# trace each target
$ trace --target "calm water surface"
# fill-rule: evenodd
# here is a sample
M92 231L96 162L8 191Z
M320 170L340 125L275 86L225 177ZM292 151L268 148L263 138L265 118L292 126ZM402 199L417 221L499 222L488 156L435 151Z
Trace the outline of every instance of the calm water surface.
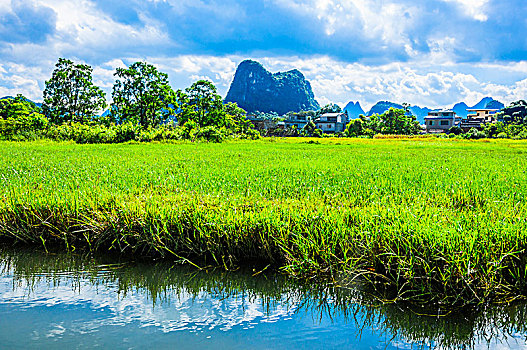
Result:
M428 316L401 306L375 304L359 293L350 289L300 285L281 276L260 274L255 277L245 272L199 271L166 263L148 264L102 259L72 254L45 254L41 252L1 248L0 253L0 349L34 348L38 349L99 348L124 349L128 348L218 349L413 349L424 348L527 349L527 304L466 310L444 317Z

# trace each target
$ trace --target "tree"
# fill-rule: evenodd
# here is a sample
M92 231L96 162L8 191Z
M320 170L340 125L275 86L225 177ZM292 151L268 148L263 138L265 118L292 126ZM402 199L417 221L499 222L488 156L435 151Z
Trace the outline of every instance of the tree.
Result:
M341 107L335 104L327 104L327 105L323 107L318 111L318 115L322 115L326 113L342 113L342 111Z
M408 115L406 110L400 109L391 108L381 115L381 130L380 130L382 134L391 134L410 135L417 134L420 130L420 126L416 119L413 115Z
M186 89L185 92L178 91L178 100L180 103L180 111L177 116L179 124L182 125L191 120L197 123L200 127L211 126L225 126L226 122L226 114L221 96L217 93L217 89L211 82L203 80L199 80Z
M46 81L46 85L43 95L44 99L43 108L44 114L49 118L51 122L58 124L65 122L86 122L95 116L97 112L103 110L106 106L105 94L101 89L93 84L92 79L92 67L84 64L75 64L70 60L59 58L50 80Z
M311 137L314 133L316 128L316 124L314 123L312 119L310 119L306 125L302 128L302 133L303 135Z
M16 97L12 98L6 98L0 99L0 119L17 118L24 116L29 115L33 113L42 113L42 109L19 93Z
M498 119L502 120L506 124L519 124L517 125L526 124L527 126L527 102L523 100L521 100L511 103L511 105L504 108L502 110L499 114L497 114Z
M350 137L355 137L359 136L364 135L363 128L363 120L359 119L355 119L353 120L352 120L347 124L345 132L344 131L345 136Z
M156 67L145 62L136 62L128 68L117 68L114 74L117 78L113 87L111 113L117 123L130 122L145 127L156 127L173 117L177 108L177 101L176 94L170 86L168 80L168 75L158 71Z
M29 133L43 129L48 125L48 120L41 112L43 111L36 104L21 95L18 95L14 98L5 98L0 100L0 136L9 138L15 135L19 135L22 133Z
M238 107L237 103L229 102L223 106L224 111L226 115L226 126L231 129L244 133L251 128L252 125L249 120L246 119L247 114L245 110L239 107Z

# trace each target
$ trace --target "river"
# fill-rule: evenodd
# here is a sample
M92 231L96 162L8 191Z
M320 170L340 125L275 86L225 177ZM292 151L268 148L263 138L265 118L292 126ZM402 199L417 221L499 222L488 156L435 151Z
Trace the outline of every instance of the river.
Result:
M72 349L76 348L133 349L297 349L408 349L429 348L452 349L527 349L527 303L507 305L476 307L448 313L396 304L383 304L355 289L316 283L300 283L275 273L250 269L230 272L212 268L200 270L167 262L138 262L115 257L100 258L85 254L46 253L31 249L0 248L0 349Z

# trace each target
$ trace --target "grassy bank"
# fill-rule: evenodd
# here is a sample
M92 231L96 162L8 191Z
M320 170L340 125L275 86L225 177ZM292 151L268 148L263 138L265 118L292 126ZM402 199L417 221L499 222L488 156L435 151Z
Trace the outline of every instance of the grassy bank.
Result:
M5 240L40 244L46 246L60 244L69 249L113 249L138 254L183 259L194 264L218 264L233 267L253 260L279 267L286 273L302 277L329 276L345 282L359 275L370 283L382 297L451 304L460 304L496 300L507 300L527 295L527 143L519 141L383 140L347 140L265 139L267 140L211 144L201 143L159 144L81 145L44 142L30 143L0 143L0 236Z

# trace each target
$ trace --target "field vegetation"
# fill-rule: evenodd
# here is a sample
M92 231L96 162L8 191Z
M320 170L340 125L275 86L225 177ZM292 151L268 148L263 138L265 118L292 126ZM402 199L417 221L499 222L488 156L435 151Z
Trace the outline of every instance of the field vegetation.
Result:
M196 266L220 265L228 269L252 263L279 269L284 273L306 279L328 278L340 284L362 282L381 299L455 305L516 300L527 295L527 143L508 140L388 139L350 139L269 138L255 141L232 141L221 144L184 142L138 144L88 145L48 142L0 142L0 241L62 247L69 250L88 249L102 251L111 250L139 256L180 260Z

